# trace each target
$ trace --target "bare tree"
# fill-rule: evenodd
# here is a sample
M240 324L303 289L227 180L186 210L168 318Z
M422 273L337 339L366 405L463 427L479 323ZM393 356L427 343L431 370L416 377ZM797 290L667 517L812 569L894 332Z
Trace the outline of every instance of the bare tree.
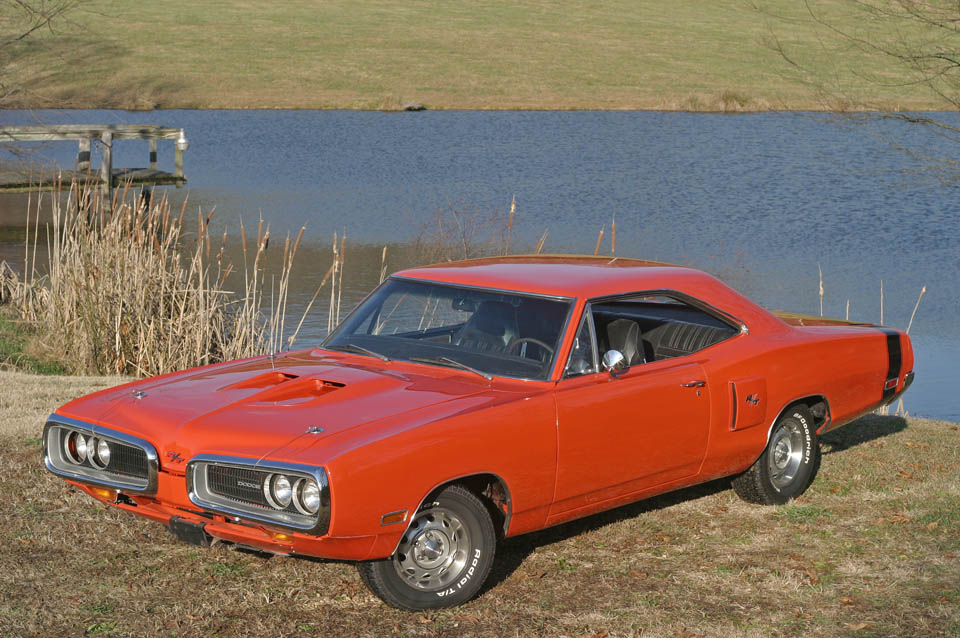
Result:
M930 127L953 142L960 143L960 126L942 117L900 110L899 105L880 101L857 89L865 86L886 91L899 89L924 96L924 100L935 105L937 111L960 111L960 0L851 0L841 3L818 0L802 0L800 14L785 15L772 8L766 0L750 0L754 9L768 15L769 30L767 45L781 57L793 78L807 85L819 95L828 110L848 113L851 118L893 118ZM950 157L930 157L922 150L899 147L951 180L960 179L960 162ZM807 22L814 36L803 44L787 41L783 25L787 22ZM863 59L873 59L882 62L872 70L824 64L824 60L842 60L852 53Z
M30 92L29 78L24 77L23 68L32 55L45 46L45 42L39 36L45 32L55 33L69 22L68 14L80 4L81 0L0 0L0 109L9 105L31 101L23 99L25 93Z

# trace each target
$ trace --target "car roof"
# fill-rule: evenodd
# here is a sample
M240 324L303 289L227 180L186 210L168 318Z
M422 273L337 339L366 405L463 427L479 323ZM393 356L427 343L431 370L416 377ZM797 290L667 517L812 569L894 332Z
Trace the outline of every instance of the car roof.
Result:
M514 256L481 258L431 265L398 272L395 276L564 297L594 297L639 290L671 288L691 279L714 279L705 273L691 268L653 261L605 256L569 255L518 255Z

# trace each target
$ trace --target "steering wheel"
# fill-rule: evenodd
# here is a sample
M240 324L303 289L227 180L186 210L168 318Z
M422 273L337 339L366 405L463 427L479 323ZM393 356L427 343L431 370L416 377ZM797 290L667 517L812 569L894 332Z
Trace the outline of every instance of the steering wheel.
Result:
M528 343L532 343L547 352L548 352L551 357L554 353L554 349L544 342L538 339L530 337L516 338L507 348L507 353L512 354L519 344Z

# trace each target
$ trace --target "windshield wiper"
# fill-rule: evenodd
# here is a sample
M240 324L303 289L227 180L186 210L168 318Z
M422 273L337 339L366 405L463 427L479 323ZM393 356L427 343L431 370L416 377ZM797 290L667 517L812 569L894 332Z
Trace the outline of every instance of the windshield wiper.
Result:
M346 343L348 344L327 346L328 349L341 350L363 354L375 357L385 362L392 361L388 357L382 354L352 343Z
M414 357L410 357L410 360L428 363L447 365L447 366L462 369L474 373L492 382L492 376L489 374L453 359L445 356L441 356L436 358Z

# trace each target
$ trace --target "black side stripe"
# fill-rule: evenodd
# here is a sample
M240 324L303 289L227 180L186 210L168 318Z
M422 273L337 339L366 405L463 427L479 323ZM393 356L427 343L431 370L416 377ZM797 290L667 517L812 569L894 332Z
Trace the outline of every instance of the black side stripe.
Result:
M894 395L897 390L896 385L891 388L886 388L886 381L893 379L899 379L902 363L902 355L900 338L900 334L897 330L885 328L880 328L886 335L887 348L888 352L888 372L885 378L885 383L882 398L885 401Z

